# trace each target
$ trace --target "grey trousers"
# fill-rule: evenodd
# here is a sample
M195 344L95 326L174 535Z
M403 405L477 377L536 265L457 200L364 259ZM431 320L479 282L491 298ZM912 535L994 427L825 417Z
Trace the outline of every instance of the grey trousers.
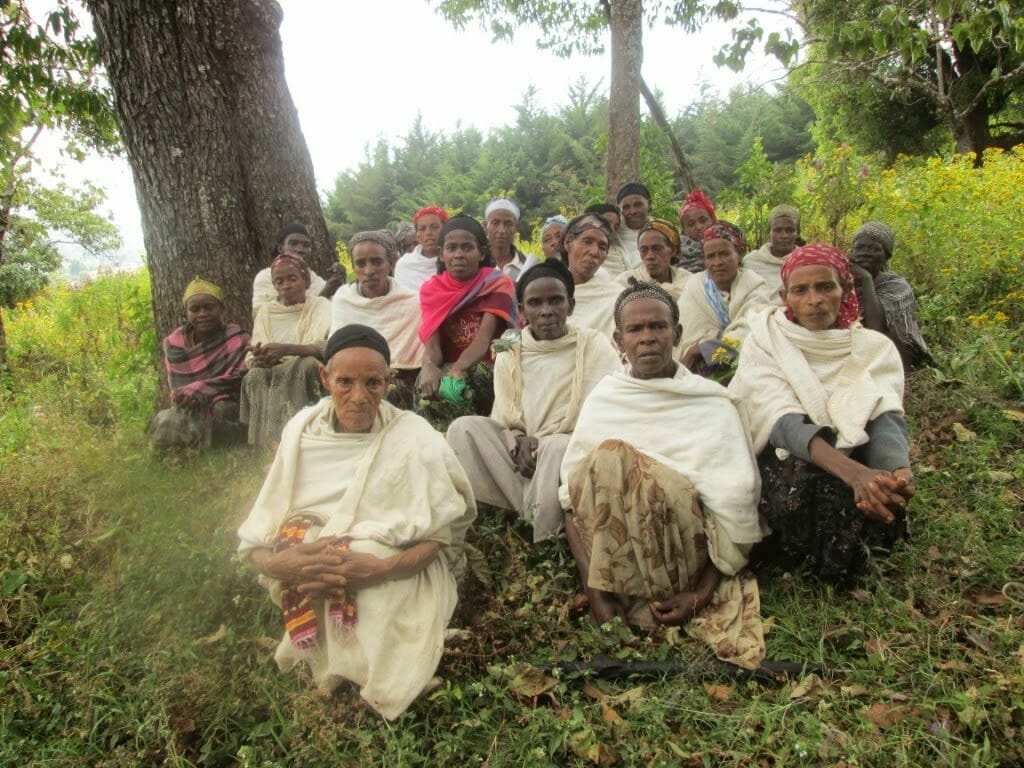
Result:
M447 432L448 441L467 473L477 501L501 508L516 511L522 519L533 525L535 543L551 538L560 532L563 526L563 512L558 499L561 463L570 439L569 434L558 434L540 438L533 477L527 478L518 473L511 452L515 445L514 434L498 422L484 416L464 416L453 421Z

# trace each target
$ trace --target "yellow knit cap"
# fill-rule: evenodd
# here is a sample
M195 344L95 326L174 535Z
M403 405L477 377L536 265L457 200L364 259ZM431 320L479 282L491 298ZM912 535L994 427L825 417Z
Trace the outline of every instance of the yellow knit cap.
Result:
M190 298L195 295L202 294L213 296L219 301L223 302L223 294L221 289L216 285L197 276L187 285L182 300L187 308L187 303Z

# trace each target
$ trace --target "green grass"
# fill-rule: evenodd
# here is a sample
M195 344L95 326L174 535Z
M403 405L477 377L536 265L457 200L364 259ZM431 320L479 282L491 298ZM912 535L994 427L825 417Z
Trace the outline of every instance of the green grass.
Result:
M258 490L266 457L238 449L169 462L148 451L137 427L120 432L73 419L73 403L11 401L2 416L20 450L0 452L0 764L42 766L594 765L778 766L1013 765L1024 762L1024 426L1005 412L1011 405L923 371L911 380L909 402L921 488L913 506L913 535L859 593L840 592L797 578L778 578L762 587L770 657L819 664L829 672L822 684L801 697L795 681L770 686L744 680L712 680L698 674L706 650L677 632L637 637L621 626L599 631L570 609L577 590L571 560L563 545L531 546L508 516L485 510L471 537L483 556L467 586L456 624L469 630L449 646L439 672L445 683L392 725L358 704L356 692L346 688L327 701L314 692L305 673L279 674L270 657L280 620L250 573L234 559L235 529ZM575 674L547 675L536 668L600 654L649 659L680 658L693 662L695 674L662 680L592 681ZM958 441L954 423L976 434Z

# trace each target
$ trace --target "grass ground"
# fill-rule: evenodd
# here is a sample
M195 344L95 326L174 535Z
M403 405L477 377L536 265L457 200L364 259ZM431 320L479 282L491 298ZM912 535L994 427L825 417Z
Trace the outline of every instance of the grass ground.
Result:
M0 417L7 447L0 458L0 765L51 766L603 765L764 766L1018 765L1024 763L1024 418L1014 405L923 371L911 380L909 402L920 491L913 505L913 537L860 589L843 593L797 578L778 578L762 585L770 657L822 666L827 674L773 684L705 676L706 651L677 632L637 637L620 625L598 630L571 608L577 590L570 556L563 545L531 546L516 523L500 513L483 514L470 539L480 553L456 622L464 631L450 643L439 672L445 683L392 725L361 706L352 689L325 700L313 691L305 674L281 675L270 660L280 621L250 572L233 559L236 528L258 490L266 457L235 449L173 462L149 453L139 432L116 433L81 423L67 406L14 402ZM599 652L622 658L682 659L689 673L665 679L594 680L573 672L545 673L545 665L591 658Z

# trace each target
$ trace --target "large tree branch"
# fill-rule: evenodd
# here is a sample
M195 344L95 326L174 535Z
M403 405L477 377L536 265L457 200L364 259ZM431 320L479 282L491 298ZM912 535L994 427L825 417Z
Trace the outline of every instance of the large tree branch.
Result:
M652 117L657 125L663 130L667 137L677 166L677 178L686 188L688 192L693 190L696 185L688 162L671 126L668 122L664 112L654 93L650 89L641 75L640 82L641 91Z

